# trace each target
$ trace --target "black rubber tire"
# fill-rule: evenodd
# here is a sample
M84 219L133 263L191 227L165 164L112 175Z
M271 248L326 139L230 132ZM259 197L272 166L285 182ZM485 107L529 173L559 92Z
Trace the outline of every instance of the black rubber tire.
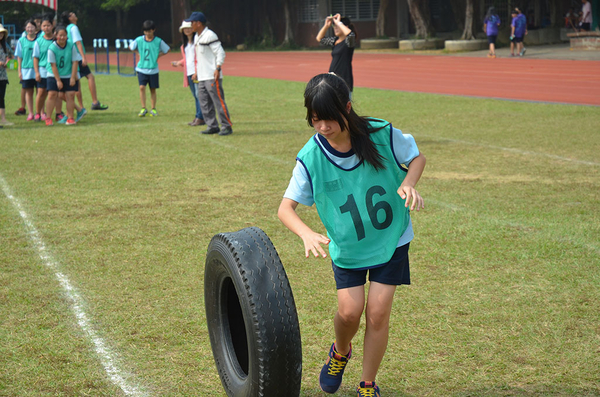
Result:
M221 382L228 396L245 397L263 396L268 397L300 395L302 367L302 349L297 311L288 278L275 248L267 235L259 228L251 227L232 233L222 233L213 237L208 247L205 267L204 290L207 322L213 354Z

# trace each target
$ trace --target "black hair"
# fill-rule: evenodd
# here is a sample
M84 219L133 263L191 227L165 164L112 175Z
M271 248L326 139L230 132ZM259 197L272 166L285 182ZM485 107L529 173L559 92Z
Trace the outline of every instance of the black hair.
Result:
M46 15L42 18L40 26L41 29L41 24L43 24L43 22L47 22L46 21L50 23L51 24L53 24L53 20L52 16L48 15Z
M68 33L65 25L57 25L54 32L54 41L56 41L57 37L59 31L63 30Z
M35 19L31 18L27 20L26 20L23 26L24 26L25 30L27 26L29 24L35 25L34 26L37 30L37 25L34 20Z
M39 13L35 14L32 17L32 19L42 19L43 15Z
M341 22L346 26L355 34L355 39L357 36L357 34L354 26L351 22L350 18L348 17L342 17L341 19L340 17L340 22Z
M369 136L373 131L369 124L370 118L362 117L355 113L354 109L347 110L347 105L350 100L350 91L348 86L342 78L332 73L324 73L313 77L308 83L305 89L304 100L307 112L306 118L309 126L313 127L313 120L330 120L335 121L340 125L341 129L349 132L352 148L359 159L365 161L376 169L384 169L383 157Z
M70 11L65 11L62 13L61 14L59 23L61 23L65 26L68 26L70 23L70 16L72 12Z
M187 36L183 31L183 28L181 32L182 36L182 41L184 49L187 45L189 41L189 40ZM196 34L196 33L194 31L193 36L194 38Z
M147 21L144 21L142 28L143 31L155 30L155 25L154 21L150 20L145 20Z

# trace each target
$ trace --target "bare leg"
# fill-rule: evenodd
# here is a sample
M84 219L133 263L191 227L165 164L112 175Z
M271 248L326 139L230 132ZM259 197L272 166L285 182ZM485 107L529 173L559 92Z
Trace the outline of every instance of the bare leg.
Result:
M66 99L67 115L68 119L74 119L75 96L75 92L71 91L65 93Z
M145 93L146 86L139 86L140 88L140 98L142 106L142 108L146 109L146 91Z
M43 89L38 89L38 91L36 99L36 113L41 115L44 111L45 106L44 105L48 94L47 90Z
M46 102L46 113L47 117L52 118L52 114L56 105L55 101L56 102L58 102L61 100L56 98L58 97L58 91L49 91L48 94Z
M151 99L152 109L154 109L156 108L157 96L156 89L154 88L150 88L151 94Z
M81 83L78 92L77 90L76 96L79 103L79 107L82 108L83 106L83 100L81 88Z
M34 92L33 88L31 88L25 90L25 95L26 103L28 114L33 114L34 110L33 105L33 98Z
M371 282L367 299L366 320L366 328L364 341L363 362L363 371L361 381L374 381L387 347L389 334L389 322L396 286Z
M364 308L365 301L364 292L364 286L359 286L337 290L338 302L338 310L335 315L334 320L334 325L336 337L336 348L337 352L343 355L347 355L350 350L350 343L357 332L360 325L360 321Z
M90 73L90 74L86 76L86 77L88 81L88 85L92 99L92 104L95 104L99 102L97 96L97 91L96 86L95 79L94 75Z

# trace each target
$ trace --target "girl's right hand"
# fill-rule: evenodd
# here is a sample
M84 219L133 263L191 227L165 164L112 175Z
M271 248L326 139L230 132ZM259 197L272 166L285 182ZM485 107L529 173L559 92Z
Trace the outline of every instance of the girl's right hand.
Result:
M311 252L316 257L320 256L326 259L327 255L321 245L322 244L328 245L330 243L330 239L323 235L312 231L311 231L305 235L301 236L304 243L305 251L305 257L308 258Z
M63 84L61 79L57 79L59 80L56 80L58 89L61 90L63 89Z

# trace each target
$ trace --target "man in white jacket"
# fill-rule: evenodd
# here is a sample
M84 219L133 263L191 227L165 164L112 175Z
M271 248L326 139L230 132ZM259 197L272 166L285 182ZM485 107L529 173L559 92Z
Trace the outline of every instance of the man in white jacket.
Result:
M196 34L194 42L196 54L196 75L191 77L194 81L198 81L197 86L197 94L207 127L208 128L200 133L204 134L212 134L227 135L232 134L232 125L228 109L225 100L222 84L222 74L221 70L225 57L225 52L216 34L211 30L206 27L207 20L203 13L199 12L193 12L189 18L184 21L192 23L192 28ZM220 128L216 117L216 112L222 127Z

